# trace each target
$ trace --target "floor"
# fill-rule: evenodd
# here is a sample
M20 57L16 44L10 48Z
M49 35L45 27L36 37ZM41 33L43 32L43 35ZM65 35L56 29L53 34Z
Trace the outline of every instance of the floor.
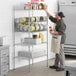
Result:
M10 73L6 76L65 76L65 72L64 71L60 72L58 72L53 69L48 68L46 65L46 61L42 61L44 62L40 62L33 65L31 65L31 71L29 73L28 66L26 67L19 68L15 70L8 72ZM68 61L72 62L70 61L76 62L76 58L66 58L66 62L70 62ZM54 59L50 59L52 60L49 60L49 65L53 65Z

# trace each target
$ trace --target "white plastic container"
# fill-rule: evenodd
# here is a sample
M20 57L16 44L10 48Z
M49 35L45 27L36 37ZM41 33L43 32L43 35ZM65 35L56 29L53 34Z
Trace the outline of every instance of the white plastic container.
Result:
M41 43L41 39L39 38L24 38L22 41L23 44L40 44Z

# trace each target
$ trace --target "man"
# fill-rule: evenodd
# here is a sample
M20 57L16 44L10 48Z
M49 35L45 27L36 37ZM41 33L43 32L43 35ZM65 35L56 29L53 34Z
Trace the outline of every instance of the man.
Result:
M55 18L52 16L51 16L49 12L45 9L45 11L47 15L52 22L56 24L55 29L57 31L51 31L50 33L54 35L61 35L61 40L60 47L60 51L61 52L57 53L56 54L55 62L53 66L49 66L49 68L56 69L56 71L63 71L64 69L64 61L65 59L63 47L66 37L65 30L66 30L66 26L63 20L64 16L65 17L63 13L64 12L58 12Z

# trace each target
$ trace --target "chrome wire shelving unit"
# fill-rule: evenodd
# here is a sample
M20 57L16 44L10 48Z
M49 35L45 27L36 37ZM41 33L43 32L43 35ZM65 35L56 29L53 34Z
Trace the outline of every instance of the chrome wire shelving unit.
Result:
M41 20L37 21L32 21L31 23L31 18L34 18L36 20L38 17L40 20L40 16L39 16L35 16L33 15L38 13L38 14L39 15L39 11L40 12L45 10L43 10L35 9L37 10L31 9L28 10L26 9L21 8L23 9L20 8L20 10L17 6L17 9L15 5L13 8L13 25L12 29L13 27L12 33L13 31L13 54L12 52L13 56L13 69L16 69L16 63L15 59L17 58L21 58L19 57L27 59L29 62L29 72L31 68L30 64L31 66L31 59L32 61L32 65L34 62L34 58L43 57L41 56L46 56L47 58L47 67L48 65L48 20L47 16L41 16L42 20L40 21ZM20 46L24 47L28 47L28 51L25 50L27 49L25 49L22 51L18 51L17 56L16 55L16 47L20 47ZM22 11L26 13L26 11L28 15L25 14L25 16L19 17L16 18L16 14L15 16L16 11L22 13ZM35 51L34 53L34 46L35 46L39 47L36 49L41 50L39 49L43 47L42 45L45 45L46 46L46 50L44 47L44 49L40 49L43 51L36 51L38 52ZM20 37L16 38L17 34L19 36L22 34L22 35L25 34L25 35L28 34L28 37L20 38L21 39L18 38ZM23 25L19 22L22 21L20 22L24 21L22 20L26 21L26 23L26 24ZM42 33L47 33L45 34L44 34L45 36L44 35L45 40L43 39L43 35ZM33 23L35 27L31 27L31 26ZM36 35L36 37L36 38L33 38L33 35ZM20 42L16 42L16 39L17 41L19 39L19 41ZM28 20L27 22L26 20L27 17ZM37 27L35 26L39 26L39 28ZM38 36L38 40L37 40L37 36ZM25 25L26 27L24 30ZM30 30L35 29L32 31ZM45 20L42 19L46 18L45 19ZM41 30L39 29L42 28ZM36 34L41 34L39 35ZM38 12L36 13L34 12ZM18 13L17 15L19 15ZM41 37L42 37L42 38L39 38Z

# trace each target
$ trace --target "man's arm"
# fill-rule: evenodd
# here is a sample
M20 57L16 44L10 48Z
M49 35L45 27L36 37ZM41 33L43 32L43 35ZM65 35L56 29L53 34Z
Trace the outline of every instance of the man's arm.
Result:
M45 11L50 20L55 23L57 22L57 19L55 18L45 9Z
M50 31L51 34L55 35L59 35L60 34L56 31Z
M50 20L55 23L57 22L57 19L51 16L51 15L45 8L45 11ZM56 31L50 31L51 34L59 35L60 34Z
M52 16L51 15L45 8L45 11L48 17Z
M63 26L62 24L58 30L59 35L64 35L65 33L66 27L65 23Z

